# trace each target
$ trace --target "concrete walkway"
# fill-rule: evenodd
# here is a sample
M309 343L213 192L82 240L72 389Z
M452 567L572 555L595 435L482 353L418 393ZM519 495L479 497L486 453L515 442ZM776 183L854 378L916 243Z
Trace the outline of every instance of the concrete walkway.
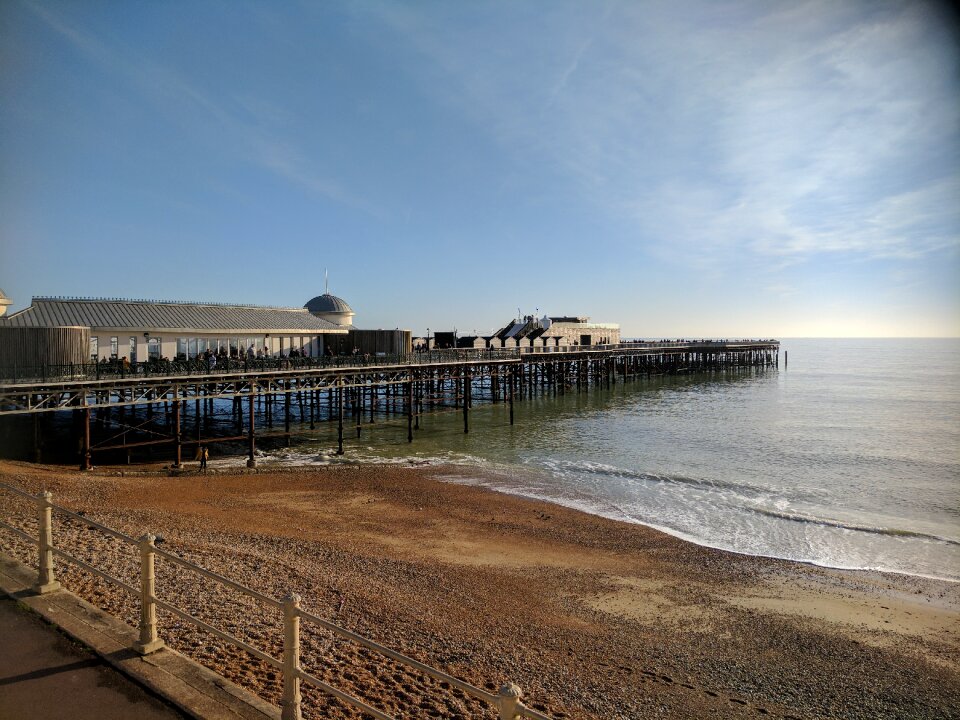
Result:
M279 720L279 709L175 651L165 648L143 657L130 649L138 636L133 628L63 589L39 597L31 589L37 572L0 552L0 716L2 720L70 718L198 718L202 720ZM70 638L83 645L87 651L72 655ZM93 703L93 714L83 716L79 707L87 701ZM57 626L59 631L44 626L43 620ZM69 638L58 637L60 630ZM169 706L155 698L161 697Z
M134 717L143 720L182 720L186 716L167 705L113 669L102 660L43 621L39 616L8 598L0 599L0 718L14 720L31 718L49 720L127 720Z

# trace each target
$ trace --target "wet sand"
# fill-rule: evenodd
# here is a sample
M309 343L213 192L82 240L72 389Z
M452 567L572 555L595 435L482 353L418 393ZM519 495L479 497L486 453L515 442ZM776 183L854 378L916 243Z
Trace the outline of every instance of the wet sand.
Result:
M477 471L451 467L346 466L258 473L118 476L101 469L85 475L61 468L2 462L0 480L36 493L44 486L55 493L54 501L137 537L147 531L164 535L162 547L276 598L296 590L310 611L492 691L508 680L521 685L527 704L555 717L584 718L828 718L955 718L960 704L960 584L885 573L835 570L702 548L651 529L448 481ZM493 713L458 693L304 623L304 669L398 717L493 717ZM158 595L279 657L280 637L277 613L158 559ZM279 703L277 672L163 612L161 633L173 646ZM75 522L58 522L57 533L82 557L134 584L137 579L136 553ZM137 603L122 591L68 567L60 575L67 587L136 625ZM360 717L338 703L307 690L307 717ZM0 506L24 528L32 524L32 509L0 492ZM0 531L4 551L32 562L34 551Z

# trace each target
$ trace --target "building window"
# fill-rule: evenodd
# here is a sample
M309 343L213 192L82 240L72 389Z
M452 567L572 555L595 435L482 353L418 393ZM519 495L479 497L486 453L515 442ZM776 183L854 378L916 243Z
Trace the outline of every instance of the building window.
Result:
M136 338L134 335L129 338L129 360L131 364L135 364L137 361Z
M91 360L95 362L98 361L98 337L91 335L89 348Z
M118 336L110 336L110 358L114 360L118 358Z
M161 344L161 338L151 337L148 342L148 358L152 360L159 360L161 356L160 354Z

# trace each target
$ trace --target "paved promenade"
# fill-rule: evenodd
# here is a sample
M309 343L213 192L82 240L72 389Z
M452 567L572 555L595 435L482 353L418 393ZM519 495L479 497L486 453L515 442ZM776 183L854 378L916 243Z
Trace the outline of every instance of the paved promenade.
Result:
M43 621L39 616L4 596L0 601L0 686L0 718L7 720L127 720L132 717L141 720L174 720L186 717L119 673L102 660Z
M111 719L165 720L176 718L201 718L205 720L279 720L279 709L176 652L165 648L143 657L130 649L138 636L134 629L63 589L40 597L30 590L37 573L0 552L0 720ZM59 627L68 637L45 625L44 620ZM28 607L18 607L16 600Z

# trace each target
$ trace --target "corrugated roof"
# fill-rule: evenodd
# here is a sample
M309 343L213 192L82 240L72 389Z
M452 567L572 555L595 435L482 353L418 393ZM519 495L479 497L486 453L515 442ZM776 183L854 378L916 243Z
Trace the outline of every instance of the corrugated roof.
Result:
M346 330L328 321L312 315L304 308L281 308L257 306L172 302L168 301L34 298L31 306L6 318L0 318L0 323L9 326L32 327L81 326L137 330L167 330L209 332L331 332L342 333Z

